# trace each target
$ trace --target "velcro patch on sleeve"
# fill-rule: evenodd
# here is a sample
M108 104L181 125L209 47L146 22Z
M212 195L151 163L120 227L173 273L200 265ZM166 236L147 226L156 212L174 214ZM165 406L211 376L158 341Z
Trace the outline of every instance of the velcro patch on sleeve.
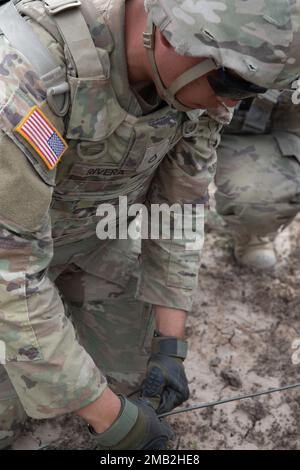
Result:
M61 135L39 108L38 106L34 106L15 129L38 154L42 159L50 171L55 168L62 156L69 147Z

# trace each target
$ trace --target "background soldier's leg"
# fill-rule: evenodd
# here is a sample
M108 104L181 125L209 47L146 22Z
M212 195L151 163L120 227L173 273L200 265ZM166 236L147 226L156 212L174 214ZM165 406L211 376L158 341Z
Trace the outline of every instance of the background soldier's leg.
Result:
M224 218L228 227L235 239L235 253L237 258L241 263L260 268L266 268L271 267L276 263L276 259L272 243L278 231L289 224L300 209L300 166L297 159L300 155L300 138L299 144L292 152L296 155L287 155L272 134L257 136L242 136L224 135L219 151L216 179L217 190L216 195L217 210ZM286 135L287 141L290 137Z
M105 373L112 388L119 392L127 393L138 388L144 376L147 362L149 348L153 334L153 318L151 306L144 303L134 298L138 280L138 253L133 249L131 240L111 240L103 244L99 242L99 247L92 253L81 260L77 260L75 265L60 275L56 282L66 302L77 332L80 342L92 357L98 367Z
M0 450L10 445L16 438L22 429L27 417L23 407L15 391L4 367L0 365Z

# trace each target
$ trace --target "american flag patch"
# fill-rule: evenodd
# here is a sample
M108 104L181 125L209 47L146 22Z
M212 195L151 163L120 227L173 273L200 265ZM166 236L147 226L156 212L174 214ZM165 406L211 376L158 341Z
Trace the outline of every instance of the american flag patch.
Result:
M34 106L26 116L16 128L15 131L19 133L34 149L40 156L48 168L51 170L55 168L63 154L68 149L68 145L60 134L43 113L38 106Z

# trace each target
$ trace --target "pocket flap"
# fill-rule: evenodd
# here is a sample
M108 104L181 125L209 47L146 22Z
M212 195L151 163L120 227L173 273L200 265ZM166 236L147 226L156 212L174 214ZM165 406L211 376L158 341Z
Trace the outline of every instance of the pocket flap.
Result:
M300 138L296 135L291 133L285 132L275 131L273 135L278 145L283 156L294 156L299 162L300 164Z

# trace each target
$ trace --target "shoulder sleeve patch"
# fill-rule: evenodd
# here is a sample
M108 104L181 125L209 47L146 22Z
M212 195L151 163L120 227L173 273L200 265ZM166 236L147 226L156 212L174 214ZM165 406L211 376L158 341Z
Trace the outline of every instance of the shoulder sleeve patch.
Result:
M47 104L46 99L46 91L44 85L26 58L19 54L18 51L11 47L4 38L0 36L0 129L9 137L25 156L46 184L50 186L55 186L56 168L51 171L46 165L44 161L31 144L24 139L16 130L25 117L29 115L31 110L36 106L41 110L51 123L54 128L59 130L61 134L64 132L64 125L63 120L52 113Z
M59 132L41 110L38 106L33 106L29 112L15 129L16 132L22 136L25 140L36 152L42 159L49 170L53 170L57 165L61 158L68 148L67 144Z

